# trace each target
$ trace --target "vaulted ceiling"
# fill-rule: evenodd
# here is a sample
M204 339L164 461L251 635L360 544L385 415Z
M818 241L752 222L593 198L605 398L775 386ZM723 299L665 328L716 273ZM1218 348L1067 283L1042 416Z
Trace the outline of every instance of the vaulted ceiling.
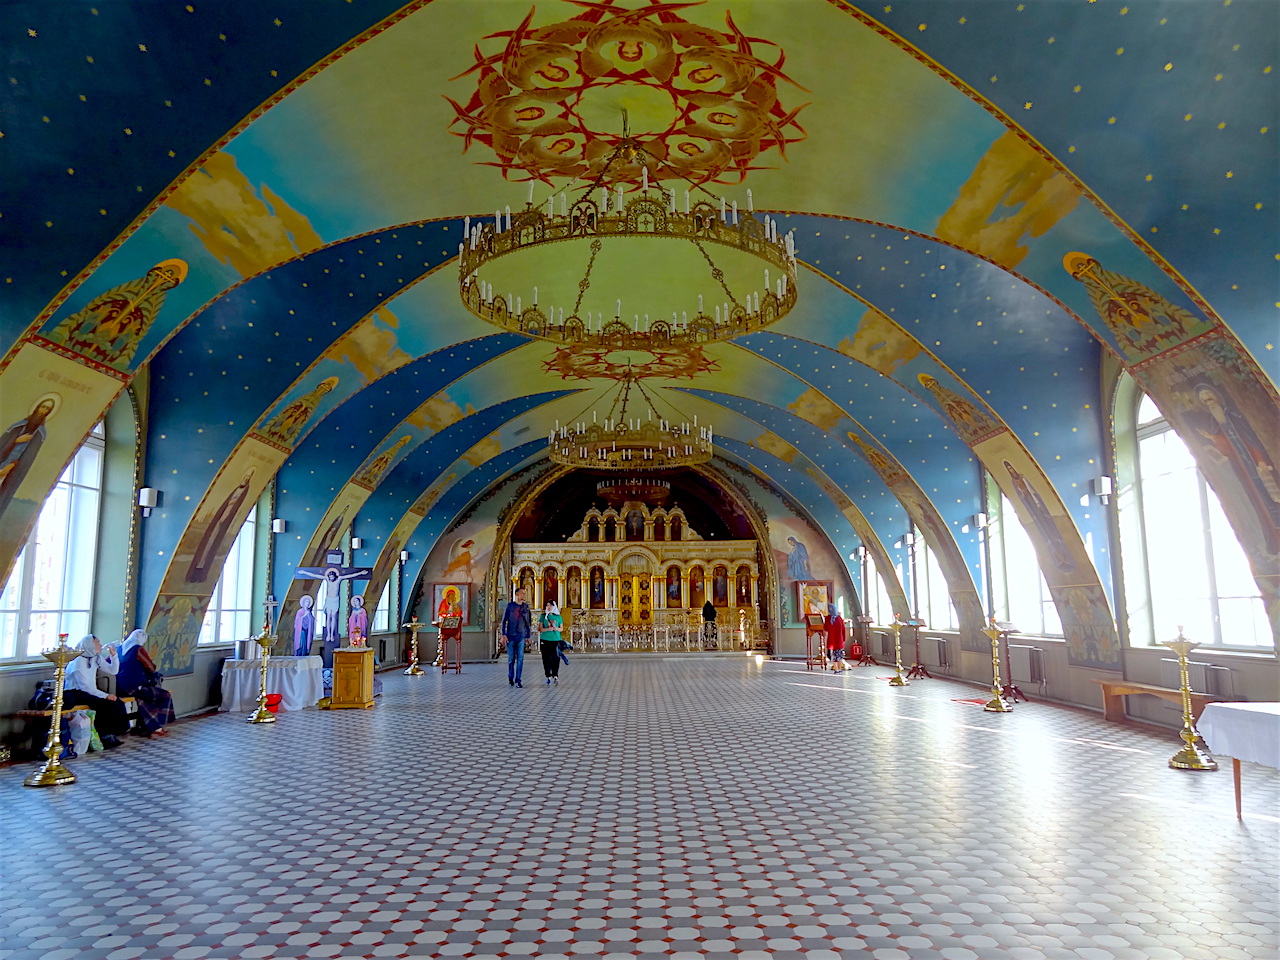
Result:
M188 264L126 370L149 381L146 479L171 493L145 533L148 556L168 557L247 434L308 393L319 407L279 469L279 515L298 518L281 558L296 562L341 491L378 453L394 448L393 463L359 511L370 544L385 544L412 503L427 515L413 537L428 543L479 495L542 457L550 427L588 411L616 382L567 368L552 345L491 327L459 304L454 262L464 219L524 204L531 175L540 199L582 171L573 163L616 135L623 108L638 139L681 157L714 194L753 203L794 233L801 266L797 309L770 329L715 345L677 376L647 380L662 404L715 424L719 457L774 484L830 532L841 550L872 532L887 544L906 530L907 512L866 456L866 445L896 461L949 528L968 566L978 564L968 518L982 508L977 460L944 409L945 397L963 397L1003 423L1054 489L1085 542L1107 543L1101 516L1080 499L1104 458L1104 362L1118 347L1062 258L1079 250L1192 312L1221 320L1277 382L1277 5L1269 0L900 0L863 5L831 0L709 0L703 3L561 0L346 0L15 2L0 7L6 82L0 94L0 337L9 351L170 257ZM607 59L618 36L652 39L655 23L675 39L663 64ZM531 81L544 49L559 44L560 62L597 63L594 74ZM164 562L142 568L143 598L162 592ZM1105 584L1108 561L1102 548L1092 555Z

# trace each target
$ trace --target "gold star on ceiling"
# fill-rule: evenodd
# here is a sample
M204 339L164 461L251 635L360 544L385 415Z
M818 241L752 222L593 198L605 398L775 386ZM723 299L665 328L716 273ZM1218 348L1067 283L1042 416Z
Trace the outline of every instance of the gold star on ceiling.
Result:
M37 31L29 27L27 31L29 37L33 38L37 37Z

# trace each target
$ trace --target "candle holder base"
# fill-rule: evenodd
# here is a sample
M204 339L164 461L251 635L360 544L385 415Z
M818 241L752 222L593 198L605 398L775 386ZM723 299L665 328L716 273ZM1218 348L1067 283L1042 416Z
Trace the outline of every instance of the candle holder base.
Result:
M1001 696L994 696L991 700L983 706L984 712L1003 713L1008 713L1013 711L1013 706Z
M425 676L426 672L419 667L416 663L414 663L403 671L403 675L416 677Z
M248 723L273 723L277 722L277 717L263 706L259 706L253 715L246 719Z
M909 685L909 682L899 674L889 680L889 685L895 687L904 687Z
M1218 765L1198 738L1194 742L1186 743L1168 762L1169 768L1180 769L1213 771L1218 769Z
M56 758L44 763L40 769L27 776L23 782L24 786L31 787L47 787L73 783L77 780L76 776Z

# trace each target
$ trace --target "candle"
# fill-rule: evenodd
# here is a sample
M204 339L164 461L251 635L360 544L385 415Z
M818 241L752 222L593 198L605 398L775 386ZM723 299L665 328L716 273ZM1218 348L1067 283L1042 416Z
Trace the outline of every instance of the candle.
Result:
M567 216L567 197L563 192L560 197L561 203L561 216Z
M703 295L699 293L698 298L698 309L699 315L702 315L704 308Z
M684 211L686 215L690 213L690 193L687 189L684 193Z
M528 204L531 206L534 198L534 181L531 180L529 185L528 198Z
M621 313L621 299L617 300L615 317L620 317Z
M532 303L536 307L538 303L538 287L534 286L533 291ZM766 277L766 283L767 281L767 275Z
M735 200L732 205L732 222L734 226L738 225L739 220L738 205Z
M752 190L748 189L747 192L747 204L749 212L754 212L753 197Z
M511 227L511 212L510 207L508 204L505 208L505 229L510 231Z
M669 191L670 198L669 205L669 212L673 214L676 213L676 192L674 188L670 188Z
M648 168L645 165L642 169L642 190L647 193L649 186Z

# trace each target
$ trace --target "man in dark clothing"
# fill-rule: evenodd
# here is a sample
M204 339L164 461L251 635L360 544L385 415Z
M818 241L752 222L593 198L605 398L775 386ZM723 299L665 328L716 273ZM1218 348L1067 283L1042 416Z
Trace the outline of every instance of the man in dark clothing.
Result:
M530 609L525 600L525 589L521 587L515 591L515 599L507 604L501 623L501 637L507 651L509 685L522 687L521 680L526 639L530 636L532 626Z

